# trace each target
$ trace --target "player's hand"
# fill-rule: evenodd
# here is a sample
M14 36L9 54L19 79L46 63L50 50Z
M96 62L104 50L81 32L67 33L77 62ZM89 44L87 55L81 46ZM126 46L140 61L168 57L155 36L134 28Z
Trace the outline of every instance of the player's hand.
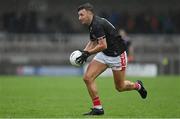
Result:
M79 50L82 52L82 55L76 59L76 62L80 64L84 64L82 63L86 62L87 59L90 55L91 54L87 51L83 51Z

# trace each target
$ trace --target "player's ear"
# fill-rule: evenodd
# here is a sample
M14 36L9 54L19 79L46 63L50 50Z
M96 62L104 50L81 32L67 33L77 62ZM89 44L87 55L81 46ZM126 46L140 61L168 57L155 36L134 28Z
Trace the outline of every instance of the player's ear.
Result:
M89 15L93 15L92 11L87 10L87 12Z

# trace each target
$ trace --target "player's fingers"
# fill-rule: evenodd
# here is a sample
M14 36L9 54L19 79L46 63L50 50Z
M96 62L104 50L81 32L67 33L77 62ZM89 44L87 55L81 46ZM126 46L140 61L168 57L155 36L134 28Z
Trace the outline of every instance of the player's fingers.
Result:
M81 57L76 60L76 61L81 64L83 60L82 59Z
M83 62L83 60L82 60L78 63L82 64Z
M80 59L81 55L80 57L78 57L77 56L76 61Z
M76 62L79 63L80 59L79 61L79 58L76 58Z
M81 55L80 57L76 58L76 61L79 63L82 59Z
M80 63L80 64L84 64L85 60L83 58Z

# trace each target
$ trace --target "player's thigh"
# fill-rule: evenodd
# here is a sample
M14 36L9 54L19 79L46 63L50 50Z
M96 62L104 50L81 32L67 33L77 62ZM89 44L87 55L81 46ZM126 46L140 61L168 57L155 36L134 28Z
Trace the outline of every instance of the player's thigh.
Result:
M98 61L93 59L89 64L86 71L84 75L84 80L88 80L92 79L93 80L94 79L107 69L107 65Z
M114 81L116 85L120 85L121 87L121 83L123 86L125 78L125 73L127 65L127 56L126 52L123 52L120 56L113 60L117 61L113 63L111 68L113 73Z
M114 82L116 86L123 85L124 84L125 76L126 78L125 74L125 70L112 70L113 74Z

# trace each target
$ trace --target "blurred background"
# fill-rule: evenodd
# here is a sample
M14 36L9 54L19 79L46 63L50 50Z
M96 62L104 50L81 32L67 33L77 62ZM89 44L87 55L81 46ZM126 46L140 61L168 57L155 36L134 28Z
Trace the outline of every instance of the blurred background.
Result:
M77 8L81 3L89 2L94 5L96 14L107 19L118 29L120 34L128 41L129 46L128 55L129 65L128 69L129 75L138 75L138 72L144 73L144 75L154 76L159 75L180 75L180 4L179 0L149 0L151 1L143 0L119 0L115 1L111 0L0 0L0 74L5 75L77 75L82 74L84 68L76 68L71 66L69 62L69 57L71 52L77 49L83 49L89 38L87 27L82 26L78 21Z

